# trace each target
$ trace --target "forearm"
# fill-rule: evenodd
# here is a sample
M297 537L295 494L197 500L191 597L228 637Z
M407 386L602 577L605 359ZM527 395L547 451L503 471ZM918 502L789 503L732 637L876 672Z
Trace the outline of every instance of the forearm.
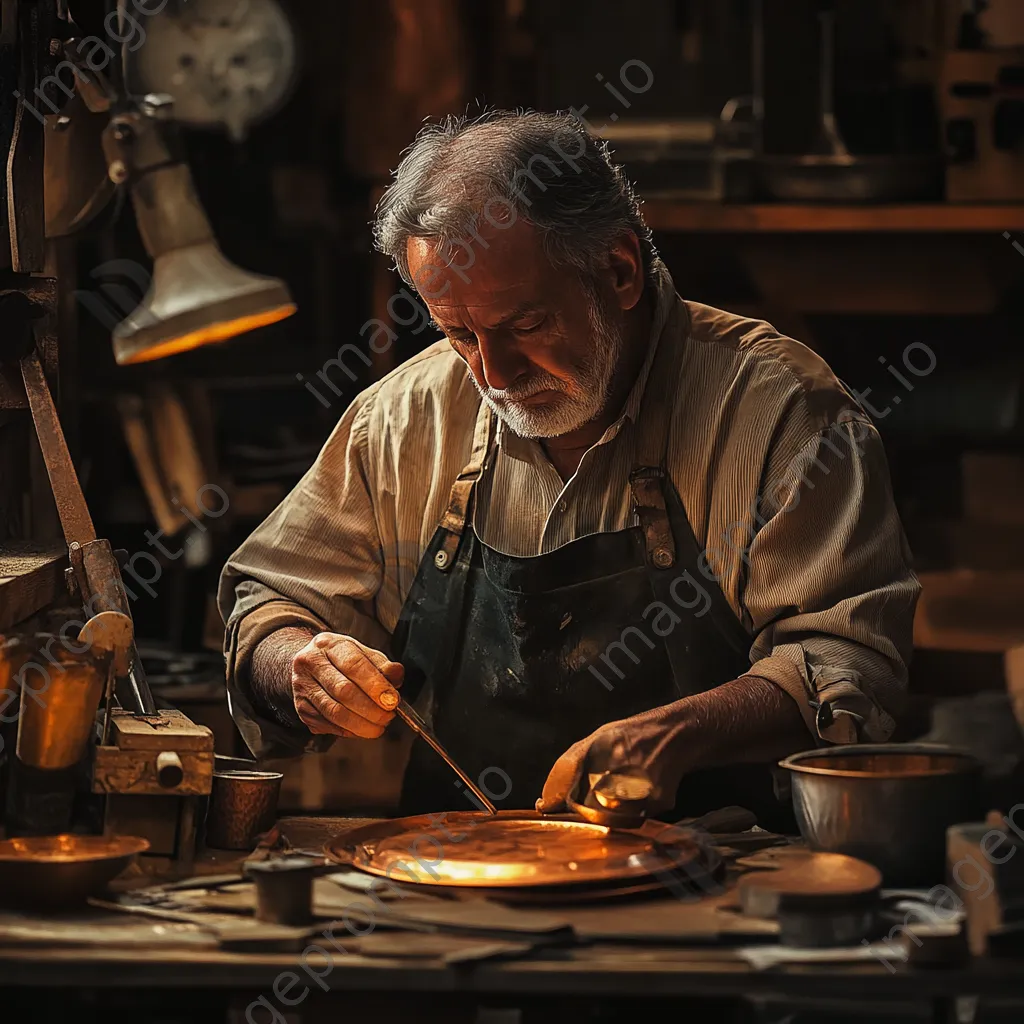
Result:
M673 730L678 755L690 762L689 768L710 767L732 763L774 761L814 745L814 739L809 732L796 701L772 682L753 676L745 676L679 702L678 723Z
M250 690L254 705L271 719L289 727L301 728L302 724L294 705L292 693L292 663L295 656L316 634L315 630L306 626L281 628L260 641L252 653L250 671Z

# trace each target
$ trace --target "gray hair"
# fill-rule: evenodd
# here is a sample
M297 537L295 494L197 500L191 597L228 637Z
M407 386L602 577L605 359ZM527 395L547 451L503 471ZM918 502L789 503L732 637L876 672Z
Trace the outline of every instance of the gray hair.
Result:
M501 230L511 226L520 217L538 229L547 255L554 265L576 267L585 283L607 262L609 250L629 230L639 238L646 277L652 280L657 253L641 211L641 203L621 166L614 163L607 143L594 138L573 114L494 110L475 117L453 116L424 127L404 153L391 183L378 204L374 225L376 248L393 258L403 281L413 286L406 253L409 238L422 238L468 249L472 261L474 239L486 248L477 231L482 220Z

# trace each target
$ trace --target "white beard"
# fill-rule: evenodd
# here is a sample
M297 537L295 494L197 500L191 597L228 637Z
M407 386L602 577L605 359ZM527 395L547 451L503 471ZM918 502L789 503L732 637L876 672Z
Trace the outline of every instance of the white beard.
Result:
M545 372L531 377L524 383L502 391L476 385L484 400L508 427L522 437L534 439L556 438L579 429L597 417L604 409L610 393L613 376L623 349L623 336L609 321L595 295L590 302L589 315L593 347L592 358L571 380L566 381ZM559 392L544 409L535 409L521 404L523 400L543 391Z

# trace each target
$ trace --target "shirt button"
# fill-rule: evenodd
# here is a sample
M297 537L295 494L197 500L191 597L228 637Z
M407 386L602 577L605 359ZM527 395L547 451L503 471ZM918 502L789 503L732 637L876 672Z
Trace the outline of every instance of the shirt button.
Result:
M567 511L567 501L563 499L559 503L558 510L563 513Z

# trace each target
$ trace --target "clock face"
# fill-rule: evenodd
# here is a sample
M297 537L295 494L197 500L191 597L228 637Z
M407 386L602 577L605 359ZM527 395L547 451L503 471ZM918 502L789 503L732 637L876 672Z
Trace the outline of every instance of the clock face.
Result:
M170 5L146 20L147 39L129 55L129 81L133 94L165 94L173 97L172 119L192 127L223 127L236 140L243 138L248 127L278 109L287 96L296 68L295 34L286 15L274 0L189 0L188 4Z

